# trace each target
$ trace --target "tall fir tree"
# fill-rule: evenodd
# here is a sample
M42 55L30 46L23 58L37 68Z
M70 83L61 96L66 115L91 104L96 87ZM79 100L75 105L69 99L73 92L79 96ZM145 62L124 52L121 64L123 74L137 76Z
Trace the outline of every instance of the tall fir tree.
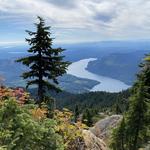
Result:
M78 105L75 106L74 115L74 121L77 122L79 117L79 113L80 115L79 110L79 109Z
M116 145L120 145L127 150L137 150L145 144L147 143L150 137L150 91L150 55L147 55L143 63L140 65L141 69L141 70L137 77L137 80L132 89L132 95L130 98L130 103L128 112L125 115L125 124L126 128L124 130L120 130L121 127L118 127L120 128L114 132L116 132L113 137L113 144ZM120 132L124 132L125 137L123 141L123 144L121 143L122 141L117 140L120 134L124 134ZM119 147L115 147L114 150L123 150Z
M82 118L82 122L86 124L87 126L91 127L93 124L93 120L92 116L93 116L91 109L86 108L83 114Z
M26 40L31 47L27 52L31 53L28 57L22 58L17 60L17 62L20 62L25 65L29 67L29 71L22 74L23 79L31 79L27 81L27 88L31 85L37 85L38 92L37 93L38 98L37 103L40 104L44 99L47 89L50 90L54 90L58 92L62 90L57 86L58 82L57 77L61 76L65 73L67 68L70 63L66 61L63 61L64 55L63 57L61 53L65 50L61 48L52 48L53 38L51 38L50 27L51 26L45 26L45 21L40 17L38 17L39 22L34 24L36 27L36 31L26 31L31 37L30 39L26 39Z
M118 128L114 130L113 134L113 138L110 146L113 150L126 150L124 144L125 139L125 135L126 131L125 133L126 128L125 121L124 116Z
M149 111L150 107L150 55L147 55L144 60L144 62L140 64L141 70L137 77L137 79L138 79L133 88L132 92L133 94L130 99L130 103L129 110L127 114L127 120L126 125L127 123L127 128L126 132L127 138L126 144L128 149L131 150L136 150L140 147L147 143L147 142L150 137L149 132L150 134L150 115Z

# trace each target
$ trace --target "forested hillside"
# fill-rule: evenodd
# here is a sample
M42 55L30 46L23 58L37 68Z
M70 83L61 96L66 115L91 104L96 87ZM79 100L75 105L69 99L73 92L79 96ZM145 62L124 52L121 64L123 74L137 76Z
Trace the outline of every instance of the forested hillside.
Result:
M127 91L125 91L117 93L99 92L91 92L80 94L72 94L67 92L63 92L59 94L60 93L56 94L52 93L51 95L56 99L56 106L59 108L64 108L62 107L68 108L72 110L74 110L74 109L76 105L78 106L80 111L82 112L86 108L97 109L98 111L102 111L108 108L109 108L115 104L119 102L122 103L124 102L125 104L128 100L129 95L130 97L130 93L128 89Z
M150 51L146 51L142 50L144 51L137 51L126 53L114 53L107 56L103 57L102 58L89 63L87 69L92 72L101 75L111 77L115 79L117 79L124 82L129 85L132 85L136 79L136 74L138 73L139 69L138 65L139 65L146 53L150 52Z

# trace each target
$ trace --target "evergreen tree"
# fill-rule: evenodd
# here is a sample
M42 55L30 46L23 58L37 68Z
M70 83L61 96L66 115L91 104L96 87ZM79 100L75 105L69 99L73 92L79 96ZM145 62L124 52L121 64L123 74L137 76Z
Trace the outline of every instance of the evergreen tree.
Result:
M137 81L133 87L132 90L132 95L130 98L130 102L129 109L125 116L126 118L125 127L126 125L126 130L123 131L122 129L122 135L124 131L125 133L125 139L123 142L123 147L128 150L136 150L146 143L150 137L149 133L150 129L150 119L149 121L150 115L149 109L150 107L150 55L148 55L145 59L143 63L140 65L141 69L141 70L137 77ZM120 130L118 129L113 137L115 142L115 145L119 144L119 141L117 140L120 134ZM119 148L121 147L117 147L113 149L116 150L123 150Z
M74 118L75 122L77 122L79 117L79 113L80 115L79 110L79 108L77 104L75 107L74 114Z
M143 85L137 85L139 86L135 93L131 98L130 106L129 110L127 114L127 120L126 124L127 128L126 132L127 138L126 144L128 149L131 150L136 150L142 145L145 140L144 140L143 136L145 136L147 131L146 123L147 117L147 113L148 109L146 101L145 103L144 89Z
M148 135L150 128L150 120L149 122L150 115L149 111L150 107L150 60L150 56L148 55L140 66L141 67L141 71L138 75L138 79L133 88L133 94L130 99L130 103L129 110L127 114L127 132L127 142L126 140L127 148L130 150L136 150L141 146L146 143L149 138L150 135Z
M65 73L67 68L69 64L69 62L63 61L64 56L60 54L65 50L61 48L52 48L53 37L52 39L51 37L50 28L49 26L45 26L45 21L40 17L38 17L39 22L35 24L36 28L36 32L28 31L27 32L31 37L30 39L26 39L26 40L29 44L31 46L29 50L27 51L32 54L31 55L27 57L17 60L17 62L21 62L25 65L29 67L30 71L23 73L22 77L25 79L32 78L34 79L32 80L28 80L27 83L27 87L34 84L38 86L38 94L37 92L38 98L38 103L40 104L44 99L45 94L47 89L50 90L54 90L58 92L60 91L60 88L57 86L58 82L57 77L61 76Z
M93 118L92 120L93 115L91 110L87 108L83 114L82 120L84 124L85 123L88 127L89 125L89 127L93 125Z
M125 129L126 131L125 125L126 127L125 123L125 119L123 118L118 128L114 130L113 134L113 138L112 142L110 146L112 146L110 147L114 149L112 150L125 150L125 145L124 147L125 139L125 132L126 134Z
M122 113L118 102L115 104L115 110L116 114L121 114Z
M93 125L93 123L92 116L93 116L90 110L88 108L87 111L87 124L89 127Z

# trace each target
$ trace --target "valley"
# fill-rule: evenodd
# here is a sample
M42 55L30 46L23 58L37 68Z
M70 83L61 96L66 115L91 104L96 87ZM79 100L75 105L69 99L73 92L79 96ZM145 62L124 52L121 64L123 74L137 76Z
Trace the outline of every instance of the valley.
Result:
M109 41L107 42L95 42L91 43L69 44L62 44L60 45L66 49L64 53L65 59L70 61L74 64L71 64L67 73L69 74L63 76L59 78L61 88L67 92L76 93L82 93L92 91L98 91L117 92L129 88L133 83L136 78L136 74L139 69L138 65L140 64L144 55L149 52L150 48L150 44L146 41L138 42L114 42ZM25 45L9 45L7 46L0 46L0 75L5 79L4 84L11 86L25 86L25 82L20 78L21 73L28 69L20 64L13 62L18 58L28 55L26 51L29 47ZM90 61L89 57L90 58L95 58ZM57 44L53 46L57 48Z
M69 66L67 73L70 74L71 74L77 77L90 79L91 80L95 80L99 82L100 83L96 85L91 88L90 91L98 91L115 92L119 92L123 90L125 90L130 87L131 86L129 86L118 80L113 79L108 77L102 76L92 73L87 70L87 67L89 63L94 61L98 59L92 58L88 58L90 59L85 59L75 62Z

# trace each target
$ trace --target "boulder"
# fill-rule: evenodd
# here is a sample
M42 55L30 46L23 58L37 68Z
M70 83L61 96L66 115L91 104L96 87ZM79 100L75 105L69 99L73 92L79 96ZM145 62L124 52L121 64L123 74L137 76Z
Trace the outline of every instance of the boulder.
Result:
M105 141L109 140L107 139L111 137L110 136L112 129L114 129L122 119L122 115L111 115L113 116L109 116L97 122L94 126L95 127L90 128L90 131L97 137L98 137L103 140Z
M107 149L106 145L103 140L97 137L89 130L83 130L83 135L85 146L84 150L108 150L108 147Z
M88 130L84 130L82 131L83 137L82 139L78 139L76 142L76 147L73 149L70 150L107 150L109 149L107 145L106 145L110 137L112 129L116 127L119 122L121 121L122 117L121 115L111 115L113 116L109 116L97 122L94 127L93 127Z

